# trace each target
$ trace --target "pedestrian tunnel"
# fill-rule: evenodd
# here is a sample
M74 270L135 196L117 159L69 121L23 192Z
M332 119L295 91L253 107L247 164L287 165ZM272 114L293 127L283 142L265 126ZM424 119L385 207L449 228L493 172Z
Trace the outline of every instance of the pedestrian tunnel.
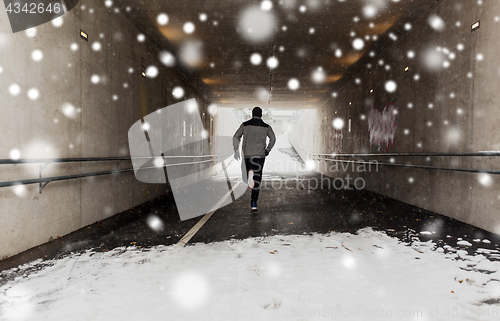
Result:
M0 9L0 248L0 320L135 320L139 318L155 320L314 320L318 319L351 320L498 320L500 296L500 217L498 101L499 58L497 39L500 32L500 2L493 0L344 0L183 1L155 2L123 0L64 0L32 2L5 0ZM256 210L252 211L251 196L255 180L234 153L234 136L241 124L252 119L255 106L263 108L262 121L272 128L277 140L264 162Z

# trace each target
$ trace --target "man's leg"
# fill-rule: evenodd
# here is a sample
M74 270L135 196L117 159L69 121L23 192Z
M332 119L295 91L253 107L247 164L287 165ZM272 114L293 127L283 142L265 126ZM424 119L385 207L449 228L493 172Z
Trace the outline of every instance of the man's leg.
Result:
M252 167L251 168L254 172L254 177L253 177L255 184L252 190L251 196L251 200L257 202L259 194L261 184L263 167L264 165L265 157L251 157L250 162Z
M248 158L244 157L241 163L242 179L245 184L248 182L248 173L250 169L250 158Z

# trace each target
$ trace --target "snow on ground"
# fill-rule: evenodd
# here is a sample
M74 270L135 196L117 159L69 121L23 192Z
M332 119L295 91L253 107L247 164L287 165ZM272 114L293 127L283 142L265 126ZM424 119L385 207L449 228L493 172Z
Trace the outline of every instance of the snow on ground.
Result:
M438 249L430 242L415 242L409 246L383 233L366 228L355 234L340 233L262 237L205 244L200 243L182 248L167 245L144 249L133 246L97 253L91 251L48 262L50 265L35 273L20 276L0 288L0 320L6 320L220 320L466 320L498 320L500 307L480 302L500 298L500 261L490 261L482 254L453 259L458 254ZM21 267L21 271L43 263L35 262Z

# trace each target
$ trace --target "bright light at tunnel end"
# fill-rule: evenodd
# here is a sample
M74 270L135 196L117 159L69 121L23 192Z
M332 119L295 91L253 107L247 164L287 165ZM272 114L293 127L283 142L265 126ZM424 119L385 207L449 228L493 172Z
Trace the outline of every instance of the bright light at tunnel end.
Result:
M306 162L306 169L311 171L315 169L315 164L314 160L310 159L309 158Z

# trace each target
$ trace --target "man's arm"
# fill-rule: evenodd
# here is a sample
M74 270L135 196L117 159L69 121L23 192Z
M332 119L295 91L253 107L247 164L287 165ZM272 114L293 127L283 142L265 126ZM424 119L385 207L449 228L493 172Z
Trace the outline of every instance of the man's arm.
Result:
M233 148L235 152L239 150L240 140L243 135L243 125L242 123L236 132L233 137Z
M269 126L267 135L270 139L269 143L265 150L266 152L266 156L267 156L275 144L276 140L276 137L274 132L271 126Z

